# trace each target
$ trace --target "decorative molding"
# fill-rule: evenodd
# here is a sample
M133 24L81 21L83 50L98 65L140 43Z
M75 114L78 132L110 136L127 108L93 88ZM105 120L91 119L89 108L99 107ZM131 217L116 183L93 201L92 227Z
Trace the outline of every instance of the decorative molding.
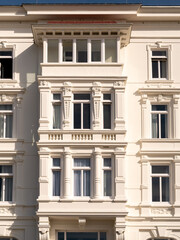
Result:
M157 216L162 215L171 215L172 214L172 210L169 208L152 208L151 210L151 214L154 215L159 215Z
M14 215L15 211L14 208L6 207L0 207L0 216L3 215Z
M39 228L39 239L42 240L49 240L49 228Z

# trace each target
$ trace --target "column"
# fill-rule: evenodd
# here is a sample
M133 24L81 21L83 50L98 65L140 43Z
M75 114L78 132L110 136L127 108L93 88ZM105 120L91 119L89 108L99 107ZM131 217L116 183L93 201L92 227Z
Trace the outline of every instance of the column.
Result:
M179 110L179 95L174 95L173 98L173 129L172 133L173 131L173 136L170 136L175 138L177 138L175 139L180 138L180 126L179 121L180 123Z
M101 179L102 165L102 161L101 150L99 148L95 148L94 151L94 199L100 199L102 195L102 190L101 192L102 186Z
M50 225L49 222L49 218L47 217L39 217L39 226L38 224L39 230L39 240L48 240L50 239L49 234Z
M124 130L125 128L125 107L124 94L125 96L124 90L125 92L124 82L119 82L121 81L114 83L114 93L115 97L114 112L114 129L117 130Z
M71 175L72 169L72 154L71 156L70 148L69 147L65 147L64 150L64 197L62 198L66 199L70 199L72 194L71 193L71 181L72 173Z
M63 129L68 130L66 129L71 129L71 108L72 96L71 83L69 82L64 82L63 93L63 110L64 114L63 123Z
M115 159L115 167L114 165L115 171L115 200L122 201L126 201L125 192L125 155L124 148L116 148L114 153Z
M101 115L100 112L102 112L100 107L101 105L101 83L97 82L93 83L92 91L93 107L93 128L94 130L102 128L101 127L100 122L101 122L100 115Z

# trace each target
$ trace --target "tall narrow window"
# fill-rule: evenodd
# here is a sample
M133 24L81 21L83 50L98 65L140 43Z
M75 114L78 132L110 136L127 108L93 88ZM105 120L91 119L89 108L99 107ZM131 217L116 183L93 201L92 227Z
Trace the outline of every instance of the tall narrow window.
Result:
M100 62L101 60L101 40L92 40L91 43L91 61L94 62Z
M0 105L0 138L12 138L12 128L13 120L12 105L8 105L10 104L6 105Z
M12 166L8 165L0 165L0 201L12 201L12 197L13 183L13 177Z
M152 51L152 78L167 78L167 52L165 51Z
M155 202L168 202L169 200L169 194L170 196L169 189L169 166L152 166L152 201Z
M73 60L73 41L71 40L62 40L63 52L63 61L66 62L72 62Z
M53 196L60 196L61 190L61 159L59 158L54 158L52 159L53 161L52 171L53 177Z
M106 39L105 42L105 62L117 62L117 40L115 39Z
M112 104L111 98L111 94L103 94L103 128L106 129L111 129L111 102Z
M152 105L152 137L155 138L167 138L168 136L168 114L167 105Z
M0 51L0 78L7 79L12 79L13 65L13 60L12 51Z
M91 171L90 163L90 159L88 158L74 158L74 195L77 196L90 196L90 169Z
M61 94L53 94L53 103L52 101L53 107L53 129L60 129L61 127Z
M59 61L58 56L58 39L49 39L48 42L48 62L57 62Z
M74 94L74 128L77 129L90 129L90 94Z
M77 54L76 52L77 58L77 62L87 62L87 40L85 39L80 39L76 40L76 46Z
M112 194L112 163L111 158L104 158L104 164L103 169L104 175L103 173L104 177L104 196L111 196Z

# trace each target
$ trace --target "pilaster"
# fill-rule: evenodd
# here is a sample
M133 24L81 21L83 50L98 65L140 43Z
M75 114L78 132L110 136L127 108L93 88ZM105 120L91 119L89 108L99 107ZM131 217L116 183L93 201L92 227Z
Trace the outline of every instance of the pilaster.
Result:
M173 137L177 139L178 138L180 138L180 126L179 121L180 123L179 110L179 95L173 95Z
M97 82L93 83L92 93L93 103L93 128L94 130L99 129L100 129L101 125L100 127L100 113L101 97L101 83Z
M47 240L51 239L49 237L49 231L50 227L49 218L47 217L40 217L39 220L39 226L38 224L39 230L39 240Z
M102 159L101 152L100 148L95 148L94 151L94 199L100 199L102 194L101 193L101 175L102 163Z
M63 198L66 199L70 199L72 194L71 193L71 176L72 166L71 168L72 164L72 156L70 150L70 148L69 147L65 147L64 150L64 194Z
M114 228L115 232L115 238L113 239L118 240L124 240L125 238L125 222L124 218L120 218L118 216L115 220L115 224Z
M70 82L66 82L64 83L63 92L63 108L64 112L63 129L65 129L66 130L71 128L71 124L70 126L71 120L71 110L72 94L71 84Z
M147 100L148 98L146 94L144 94L143 96L142 94L141 103L142 108L141 117L141 137L144 138L148 138L149 136L148 137L148 132L149 128L148 127L149 121L147 121L146 117L147 119L147 117L150 113L148 112L147 105Z

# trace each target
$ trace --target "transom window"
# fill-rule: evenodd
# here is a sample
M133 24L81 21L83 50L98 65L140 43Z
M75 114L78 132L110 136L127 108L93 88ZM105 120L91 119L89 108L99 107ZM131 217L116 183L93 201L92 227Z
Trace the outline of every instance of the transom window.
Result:
M112 162L111 158L104 158L103 161L103 169L104 185L104 196L111 196L112 194Z
M91 188L90 179L90 169L91 171L90 162L90 158L74 158L74 196L90 196L90 186Z
M169 166L152 166L151 179L152 177L152 201L155 202L168 202L169 200L169 194L170 196L169 189Z
M58 240L104 240L108 239L106 237L106 232L58 232Z
M10 50L2 51L1 49L0 54L0 78L5 79L12 79L13 67L13 58L12 51Z
M59 158L53 158L52 161L52 170L53 182L52 186L53 184L52 195L55 196L60 196L61 192L61 159Z
M0 138L12 138L12 132L13 118L13 114L12 105L10 104L6 104L8 105L0 105Z
M101 39L85 39L79 38L81 39L48 39L47 60L49 62L56 62L54 63L61 62L66 62L89 63L94 62L113 63L117 62L117 38Z
M153 50L152 53L152 78L167 78L167 51L163 50Z
M57 93L54 93L53 95L53 99L52 103L53 107L53 129L60 129L61 127L61 94Z
M152 117L152 138L167 138L168 136L168 110L167 105L152 105L152 113L151 111Z
M0 165L0 201L12 201L12 197L13 183L13 175L12 166L8 165Z

